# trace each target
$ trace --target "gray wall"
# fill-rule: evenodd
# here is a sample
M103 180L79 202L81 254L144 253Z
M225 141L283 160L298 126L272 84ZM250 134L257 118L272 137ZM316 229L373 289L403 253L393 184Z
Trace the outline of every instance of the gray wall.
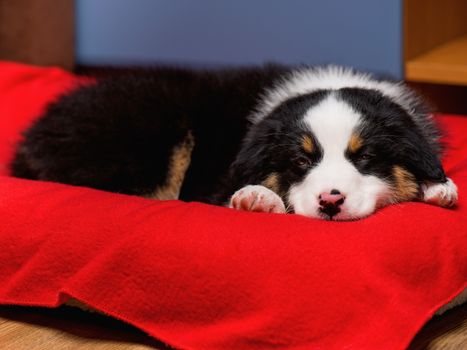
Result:
M90 65L111 64L152 64L160 62L176 62L197 66L235 64L250 64L272 61L292 64L297 63L317 64L332 63L348 65L361 69L388 74L398 77L402 77L401 46L401 0L76 0L77 12L77 63Z

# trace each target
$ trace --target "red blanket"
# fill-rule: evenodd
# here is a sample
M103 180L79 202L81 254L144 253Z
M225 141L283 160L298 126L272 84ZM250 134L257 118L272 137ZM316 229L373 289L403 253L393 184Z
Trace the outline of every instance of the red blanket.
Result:
M404 349L418 330L440 306L446 303L467 286L467 198L463 190L467 185L467 118L443 115L440 119L447 129L450 148L445 163L447 172L461 189L458 209L449 210L420 203L406 203L385 208L369 218L355 222L325 222L292 215L248 213L196 203L152 201L146 199L57 184L0 177L0 303L57 307L72 297L110 315L128 322L171 345L185 349L308 349ZM19 134L56 95L80 80L57 69L43 69L0 62L0 164L4 165L11 157L12 147Z

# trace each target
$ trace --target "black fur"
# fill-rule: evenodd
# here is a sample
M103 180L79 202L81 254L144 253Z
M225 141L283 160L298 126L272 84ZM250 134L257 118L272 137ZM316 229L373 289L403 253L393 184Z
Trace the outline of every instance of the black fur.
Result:
M82 88L49 106L46 112L24 135L24 139L12 164L12 171L15 176L61 182L128 194L147 195L166 180L169 157L174 145L178 144L190 129L193 133L196 145L193 151L191 164L187 172L180 195L180 199L208 201L219 185L236 155L249 124L247 118L264 89L272 86L273 82L287 71L284 67L270 65L260 69L227 70L214 72L197 72L181 69L158 69L104 79L93 85Z

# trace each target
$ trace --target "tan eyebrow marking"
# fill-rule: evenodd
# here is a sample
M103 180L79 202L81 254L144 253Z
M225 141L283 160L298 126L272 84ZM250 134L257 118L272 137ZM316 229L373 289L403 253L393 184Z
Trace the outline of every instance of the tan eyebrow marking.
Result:
M397 165L393 167L393 173L395 180L394 190L393 197L395 201L399 202L412 200L416 198L418 194L419 190L415 177L412 173L401 167Z
M363 146L363 142L362 138L358 135L356 134L352 134L350 139L349 142L348 147L350 151L350 152L355 153Z
M308 135L303 135L302 138L301 142L301 146L305 152L310 153L310 154L313 152L314 148L313 142L310 136Z

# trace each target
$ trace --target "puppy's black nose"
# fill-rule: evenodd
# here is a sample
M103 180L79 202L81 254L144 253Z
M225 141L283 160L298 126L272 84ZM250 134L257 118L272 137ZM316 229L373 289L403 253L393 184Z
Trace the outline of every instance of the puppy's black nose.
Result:
M341 192L333 188L329 193L323 193L318 196L320 208L318 209L323 213L327 215L331 218L337 214L341 211L340 206L345 202L345 196L341 194Z
M327 204L323 206L320 206L319 211L327 215L332 219L332 217L339 213L341 211L339 207L340 206L338 206L331 204Z

